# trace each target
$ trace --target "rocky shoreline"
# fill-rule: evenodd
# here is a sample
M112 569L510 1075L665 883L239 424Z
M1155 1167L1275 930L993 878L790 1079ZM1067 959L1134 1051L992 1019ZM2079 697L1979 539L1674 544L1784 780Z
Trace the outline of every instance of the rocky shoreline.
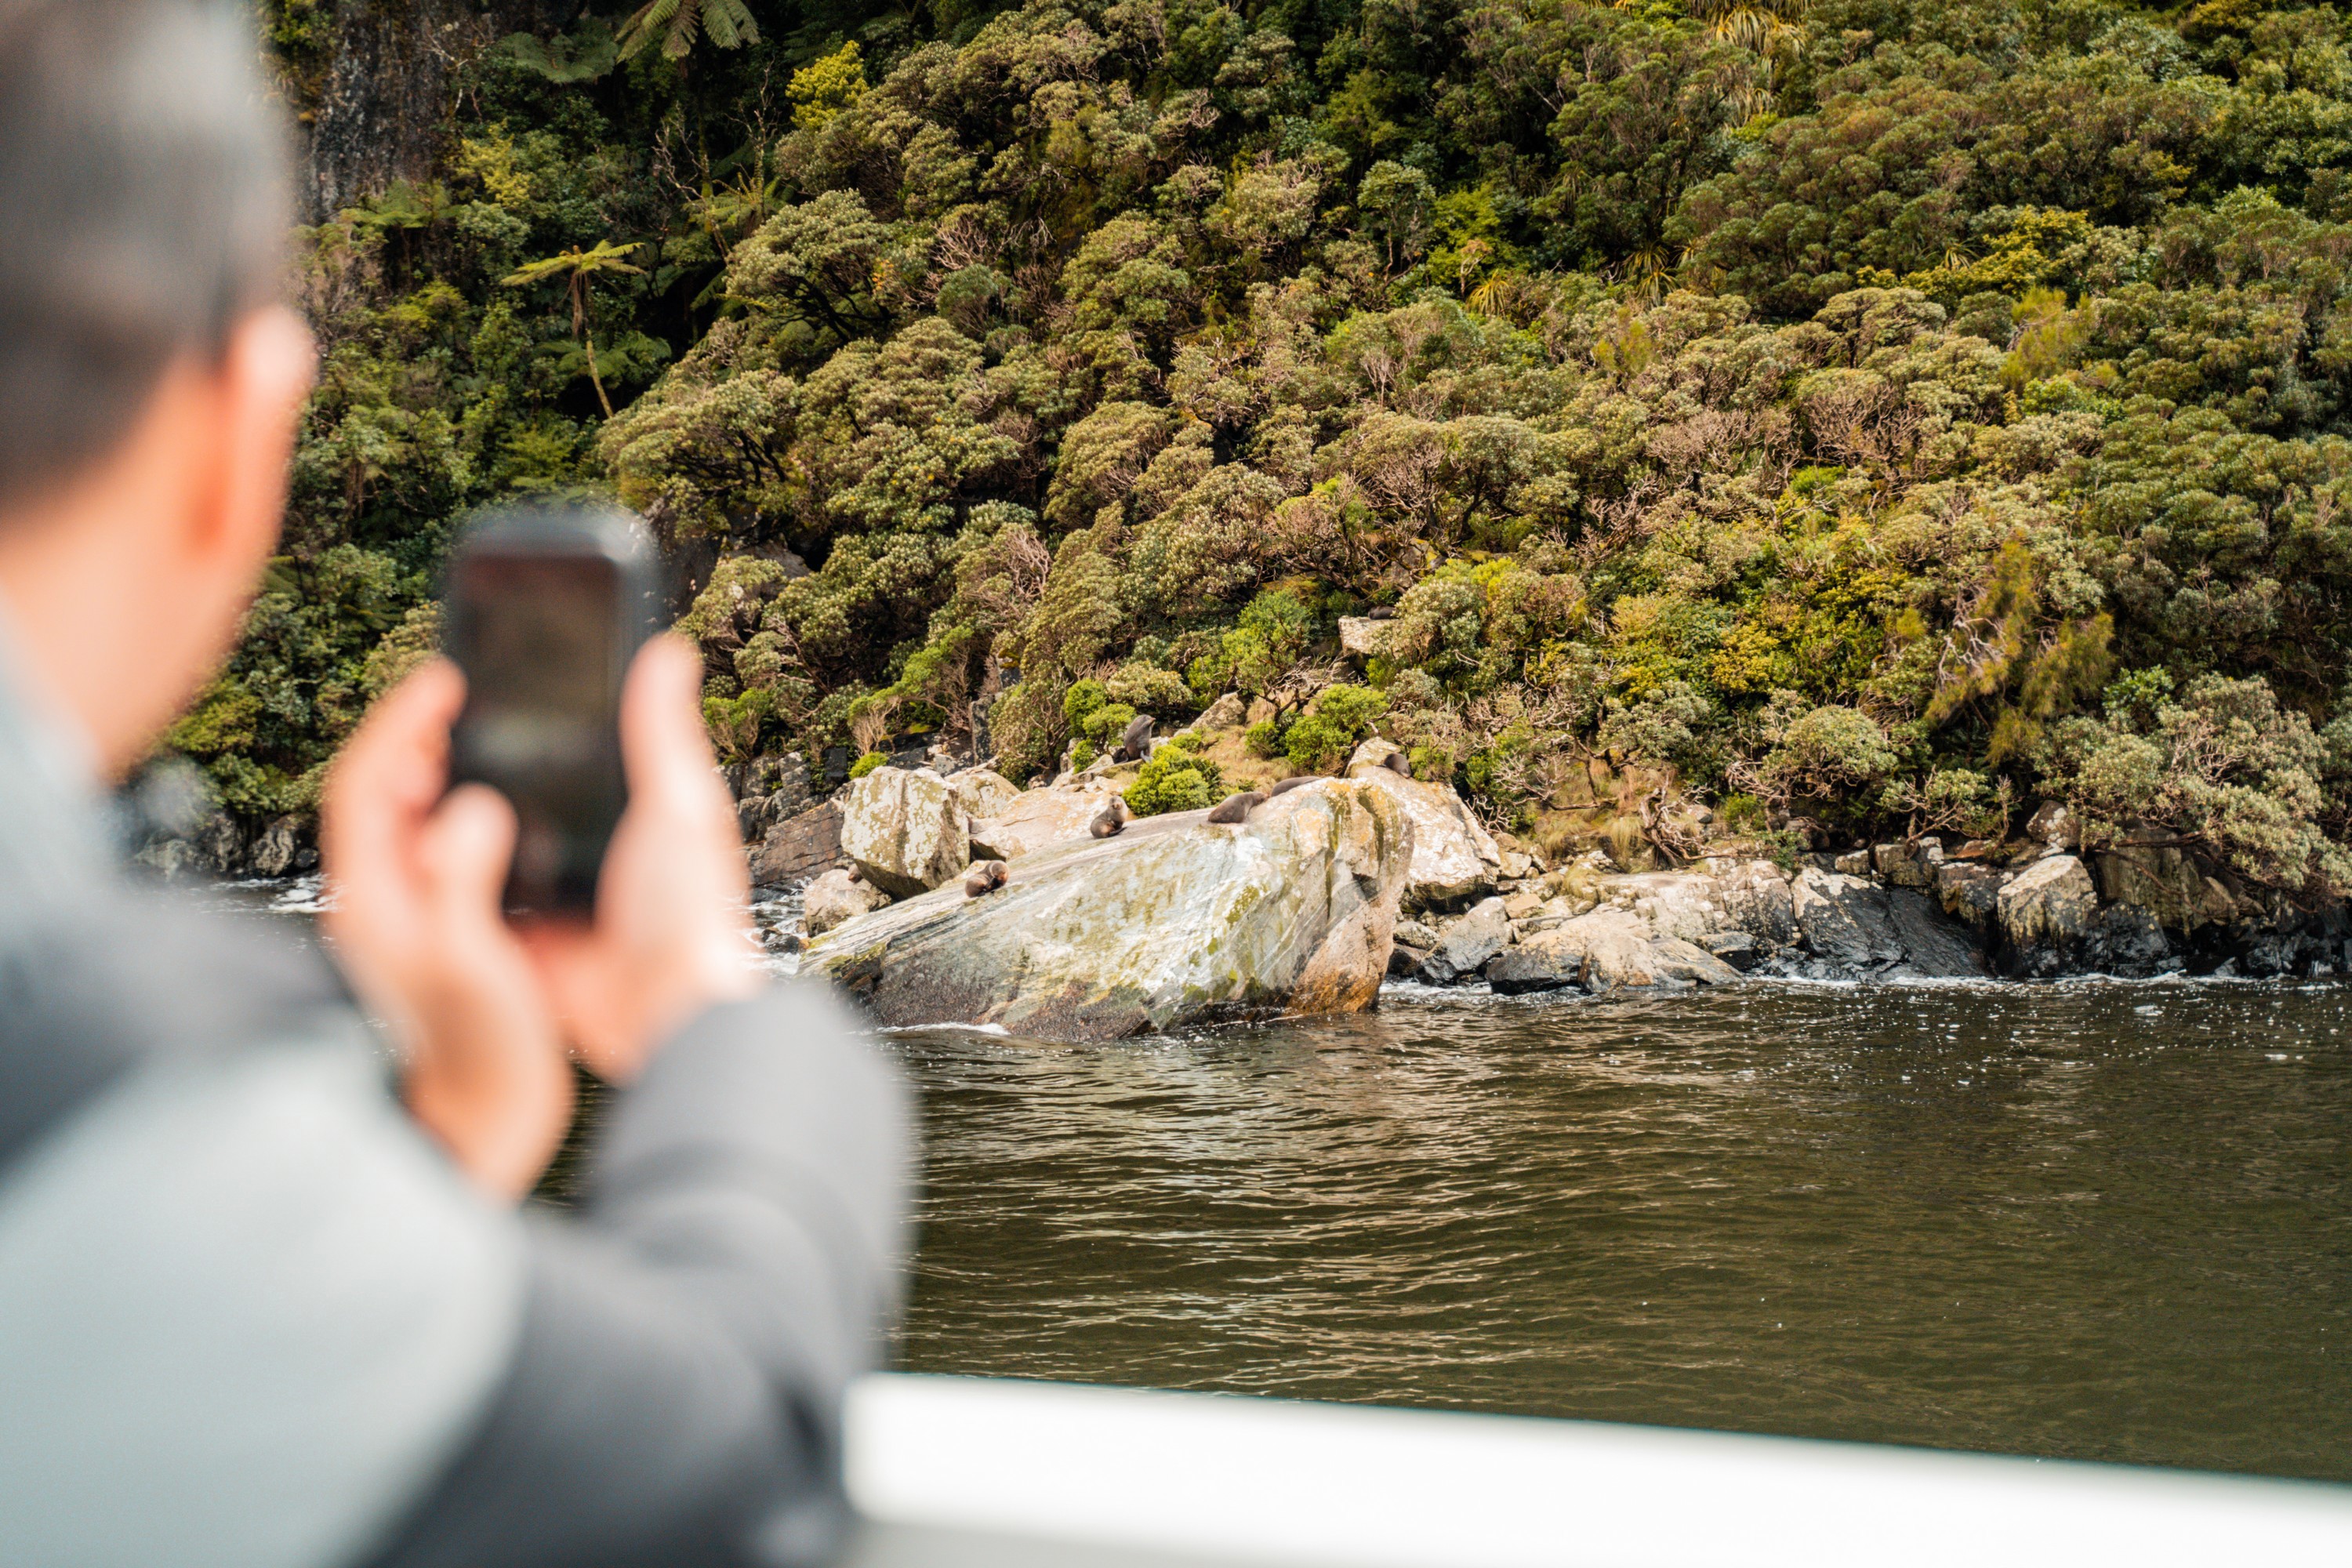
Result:
M1606 846L1554 865L1531 845L1486 830L1451 787L1412 780L1388 764L1393 747L1376 737L1360 747L1343 775L1284 787L1253 780L1232 821L1198 810L1135 820L1096 837L1139 763L1106 761L1024 791L981 766L880 767L823 803L784 815L771 799L747 799L746 822L766 824L751 853L759 880L805 884L807 942L802 971L827 975L888 1024L997 1024L1049 1038L1106 1038L1205 1023L1369 1006L1383 977L1497 994L1664 992L1756 976L1846 982L2199 974L2323 976L2352 970L2352 929L2340 908L2304 909L2200 860L2191 847L2150 841L2083 849L2063 808L2044 806L2013 840L1948 845L1934 837L1777 858L1755 843L1724 838L1674 864L1627 866ZM967 868L1002 863L1001 888Z

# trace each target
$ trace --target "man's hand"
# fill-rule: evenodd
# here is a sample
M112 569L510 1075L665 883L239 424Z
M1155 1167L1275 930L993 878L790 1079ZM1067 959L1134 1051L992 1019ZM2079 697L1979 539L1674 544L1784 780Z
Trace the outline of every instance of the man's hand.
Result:
M366 1005L394 1029L406 1048L405 1097L415 1119L444 1143L472 1179L497 1196L517 1200L530 1189L562 1142L572 1100L572 1081L554 1016L522 944L501 915L501 896L515 838L515 814L502 796L479 785L464 786L446 795L450 729L464 698L464 680L454 666L436 659L382 699L333 767L321 813L321 850L333 897L323 924L342 966Z
M630 670L622 699L621 732L630 800L602 867L593 924L550 921L527 925L522 934L565 1031L583 1062L607 1081L625 1082L635 1075L656 1046L706 1006L751 994L761 986L748 916L748 874L732 804L719 778L699 712L701 659L693 647L671 636L647 643Z

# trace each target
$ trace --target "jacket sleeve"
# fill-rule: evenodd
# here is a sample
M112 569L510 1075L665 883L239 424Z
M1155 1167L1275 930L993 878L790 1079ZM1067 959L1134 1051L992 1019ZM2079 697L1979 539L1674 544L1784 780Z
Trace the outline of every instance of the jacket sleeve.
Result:
M540 1216L530 1226L522 1326L511 1364L467 1442L375 1561L379 1568L583 1568L630 1563L687 1568L798 1564L823 1557L842 1524L837 1426L845 1384L875 1363L898 1297L909 1138L905 1097L897 1077L816 988L786 984L756 1000L711 1010L665 1047L618 1104L593 1155L587 1205L577 1217Z

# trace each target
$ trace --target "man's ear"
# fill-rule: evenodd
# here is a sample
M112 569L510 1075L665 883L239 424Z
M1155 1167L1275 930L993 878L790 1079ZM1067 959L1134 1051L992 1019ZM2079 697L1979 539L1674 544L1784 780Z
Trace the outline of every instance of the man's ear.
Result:
M192 521L199 536L190 542L199 552L249 574L271 552L280 531L296 426L315 374L316 354L310 332L300 318L285 306L270 306L247 315L234 327L215 372L217 442Z

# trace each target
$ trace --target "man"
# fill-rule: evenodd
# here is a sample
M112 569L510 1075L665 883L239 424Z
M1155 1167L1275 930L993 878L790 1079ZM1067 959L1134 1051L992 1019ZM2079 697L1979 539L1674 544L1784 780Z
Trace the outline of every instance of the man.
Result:
M898 1088L817 994L765 986L747 963L741 857L697 716L697 661L675 641L652 644L631 674L622 724L633 798L606 864L593 926L517 933L498 912L513 814L478 786L443 795L446 742L462 683L436 664L383 700L336 769L321 837L338 902L327 930L341 972L400 1047L400 1099L388 1090L379 1040L326 960L257 920L206 919L118 877L103 827L102 782L133 765L226 650L276 538L292 432L313 363L306 330L274 300L285 217L278 132L264 112L237 5L208 0L0 0L0 1563L36 1565L793 1564L823 1554L839 1514L835 1447L841 1386L869 1362L894 1298L905 1131ZM579 1216L523 1218L515 1208L560 1142L571 1104L567 1047L621 1091Z

